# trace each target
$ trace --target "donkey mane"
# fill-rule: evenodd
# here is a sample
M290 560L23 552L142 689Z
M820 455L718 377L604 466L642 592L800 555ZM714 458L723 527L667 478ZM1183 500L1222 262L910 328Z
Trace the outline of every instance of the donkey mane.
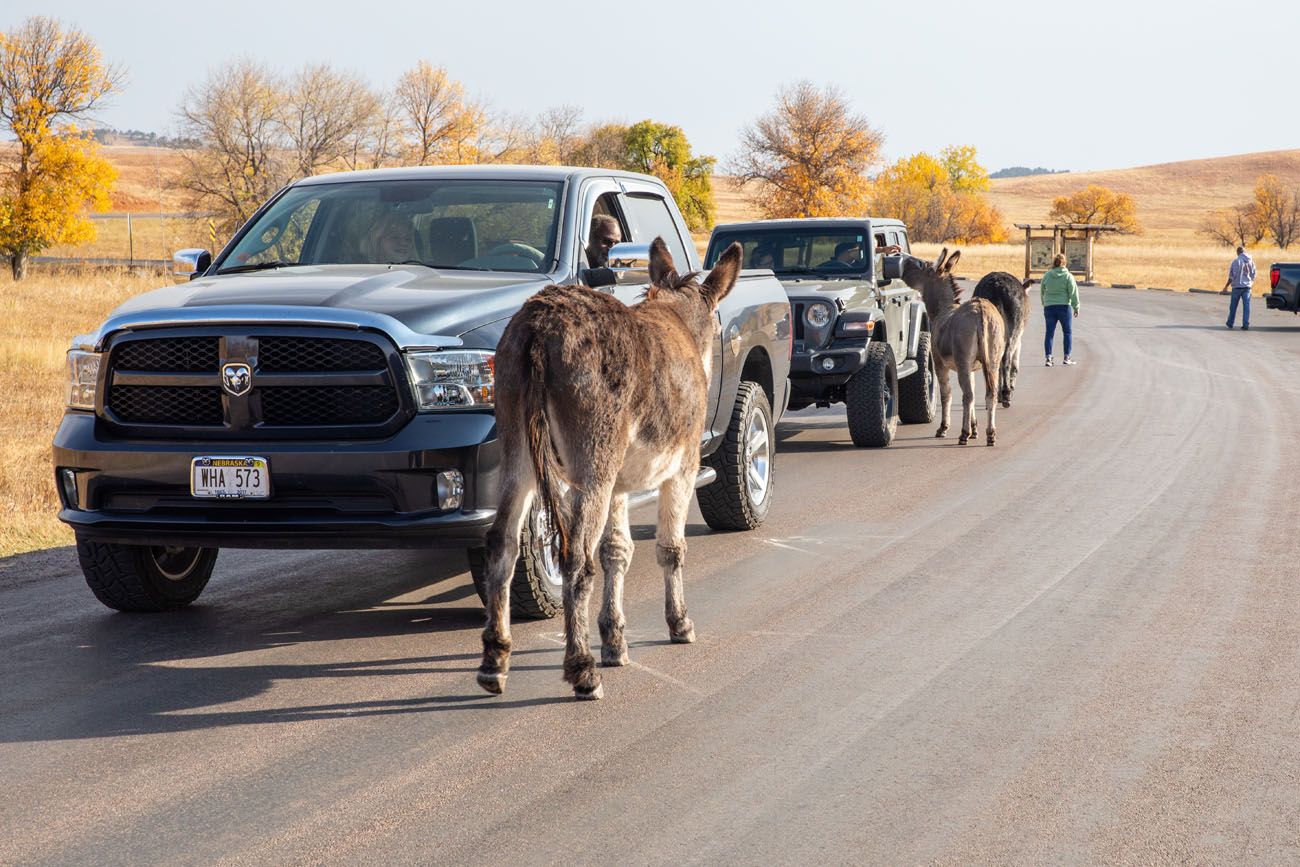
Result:
M652 284L646 288L641 297L645 300L655 300L661 292L666 291L680 293L693 286L698 285L699 272L693 271L683 275L677 275L674 271L670 276L670 281L663 285Z
M954 275L950 272L946 272L939 274L934 264L923 260L917 260L919 265L925 270L928 275L937 276L946 280L951 289L954 304L961 304L961 289Z

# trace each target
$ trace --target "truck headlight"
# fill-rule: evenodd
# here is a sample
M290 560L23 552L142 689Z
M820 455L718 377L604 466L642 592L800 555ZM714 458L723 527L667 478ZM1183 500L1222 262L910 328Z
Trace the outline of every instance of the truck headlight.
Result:
M98 378L101 357L100 353L74 349L68 351L68 373L66 403L68 408L82 410L95 410L96 386Z
M813 303L808 305L805 311L805 318L807 323L815 328L820 329L825 328L831 321L833 314L831 307L823 303Z
M495 353L490 351L466 350L448 351L422 351L406 353L405 360L417 407L421 411L462 408L492 408L495 398Z

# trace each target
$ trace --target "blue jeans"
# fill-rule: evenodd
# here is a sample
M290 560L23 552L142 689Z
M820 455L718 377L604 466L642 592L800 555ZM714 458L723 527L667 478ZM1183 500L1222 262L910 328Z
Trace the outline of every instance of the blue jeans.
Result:
M1057 322L1061 326L1063 334L1064 354L1070 357L1072 350L1072 326L1073 310L1070 304L1062 304L1058 305L1050 305L1043 307L1046 325L1045 344L1045 355L1049 357L1052 355L1054 338Z
M1249 327L1251 287L1233 287L1231 293L1230 308L1227 323L1229 328L1233 327L1239 302L1242 304L1242 321L1244 329Z

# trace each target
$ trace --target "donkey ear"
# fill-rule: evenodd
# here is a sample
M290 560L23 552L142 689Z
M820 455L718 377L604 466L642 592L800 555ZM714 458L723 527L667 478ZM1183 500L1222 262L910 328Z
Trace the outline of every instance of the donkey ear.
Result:
M723 253L702 284L702 294L712 307L716 307L734 287L743 260L743 246L738 242L733 242Z
M671 255L662 237L656 237L650 247L650 255L649 272L651 284L656 286L673 285L677 280L677 272Z
M934 266L936 271L942 270L948 252L946 247L941 249Z
M949 257L944 262L940 270L946 273L951 273L961 256L961 250L956 251Z

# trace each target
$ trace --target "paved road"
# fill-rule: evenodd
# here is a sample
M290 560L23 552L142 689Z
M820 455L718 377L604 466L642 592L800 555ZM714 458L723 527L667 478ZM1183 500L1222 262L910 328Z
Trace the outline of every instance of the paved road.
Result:
M1249 335L1220 327L1226 298L1087 289L1075 368L1042 369L1037 311L1026 334L1026 372L994 449L933 440L931 430L908 426L888 451L853 450L837 411L792 414L780 427L778 499L768 525L753 534L713 535L692 517L687 596L700 641L691 647L667 645L648 509L633 515L638 549L627 587L632 667L607 672L605 701L575 704L561 679L557 621L519 625L508 694L490 699L474 686L481 615L459 558L420 554L224 552L203 603L172 617L114 615L97 607L65 550L0 563L0 863L847 863L1276 863L1300 861L1300 543L1295 526L1300 395L1300 319L1259 309Z

